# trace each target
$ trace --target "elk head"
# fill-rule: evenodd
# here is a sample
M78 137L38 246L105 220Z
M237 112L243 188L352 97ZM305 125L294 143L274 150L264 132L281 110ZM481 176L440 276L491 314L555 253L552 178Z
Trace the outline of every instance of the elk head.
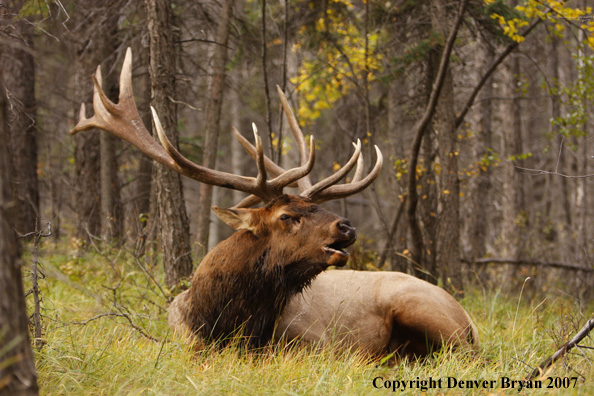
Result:
M276 165L264 155L260 136L254 124L255 147L235 131L236 135L257 163L258 175L254 177L241 176L206 168L187 160L167 139L155 110L151 109L160 145L155 141L141 121L132 95L132 53L128 48L121 73L119 103L115 104L108 99L102 90L100 67L94 77L93 117L86 119L84 103L81 107L79 123L72 129L71 134L93 128L100 128L131 143L152 159L181 174L207 184L243 191L249 196L230 209L212 208L224 222L238 231L207 254L194 274L190 289L177 298L171 305L179 308L179 317L193 333L200 334L205 338L224 338L240 328L253 345L261 345L271 338L275 319L290 296L300 291L317 275L329 266L342 266L348 261L348 254L343 250L355 241L355 230L348 220L321 208L318 203L355 194L370 185L378 175L382 165L381 151L376 147L377 161L371 172L363 178L363 164L360 141L354 144L355 150L349 161L335 173L313 185L309 176L315 160L314 139L310 137L309 148L283 93L277 88L292 131L299 145L301 162L298 167L286 170ZM356 164L357 169L351 183L336 185ZM298 196L283 194L283 188L296 183L301 192ZM259 208L249 208L262 201L266 206ZM274 176L270 181L267 177L267 170Z
M284 272L288 278L293 280L300 285L307 283L316 275L330 266L344 266L348 259L348 253L343 250L355 242L356 238L356 232L350 221L324 209L306 199L284 194L265 207L256 209L223 209L216 207L212 208L219 218L236 230L246 230L267 247L268 262L272 265L285 264Z

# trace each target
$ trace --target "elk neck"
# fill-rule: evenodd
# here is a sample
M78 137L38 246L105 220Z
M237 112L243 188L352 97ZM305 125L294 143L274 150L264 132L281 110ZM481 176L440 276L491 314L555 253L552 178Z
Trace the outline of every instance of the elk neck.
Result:
M246 230L240 230L222 242L206 255L194 275L190 291L190 300L188 316L192 329L206 339L223 341L238 333L236 329L241 329L239 335L247 337L250 345L256 347L266 344L272 337L276 320L290 297L300 292L321 272L328 267L322 263L315 263L300 261L291 261L291 255L284 248L272 245L270 233L264 232L257 236Z

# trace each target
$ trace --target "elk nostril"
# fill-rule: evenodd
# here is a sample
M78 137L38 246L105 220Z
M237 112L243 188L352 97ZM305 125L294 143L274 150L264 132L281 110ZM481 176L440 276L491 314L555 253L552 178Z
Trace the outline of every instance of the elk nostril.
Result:
M338 228L340 232L350 237L350 236L354 236L355 232L355 228L351 225L350 221L345 219L346 220L341 220L337 225Z

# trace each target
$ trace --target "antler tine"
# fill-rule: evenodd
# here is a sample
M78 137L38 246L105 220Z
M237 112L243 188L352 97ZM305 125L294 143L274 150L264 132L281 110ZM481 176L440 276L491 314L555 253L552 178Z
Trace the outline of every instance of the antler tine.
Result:
M282 106L287 117L288 123L296 141L297 141L300 153L301 164L304 164L308 156L307 153L307 147L303 133L283 91L277 84L276 86ZM299 180L298 184L301 191L307 190L313 185L309 176Z
M260 174L259 178L247 177L214 170L196 164L182 156L166 137L156 111L152 109L155 126L161 145L154 139L142 122L134 100L132 88L132 53L129 47L124 60L120 77L120 88L119 103L115 104L108 99L102 88L101 70L99 66L93 78L94 85L93 106L95 114L90 118L86 118L86 107L82 104L77 125L71 130L71 134L94 128L99 128L127 141L138 148L145 154L158 162L179 173L204 183L237 190L256 195L264 201L269 201L283 191L281 183L275 183L267 184L263 155L259 163Z
M308 175L313 168L315 161L315 141L313 136L310 137L309 157L304 165L294 168L286 170L277 165L264 155L261 140L254 124L253 125L256 141L256 148L249 142L238 132L236 128L233 128L235 135L240 142L251 156L255 158L258 165L258 173L261 174L260 167L266 170L278 175L266 183L266 190L271 197L282 194L283 188L292 185ZM262 200L253 196L249 196L244 199L234 206L234 208L249 207L257 204Z
M262 202L261 198L253 194L248 196L232 207L233 208L249 208L254 206Z
M256 127L255 123L252 123L253 132L256 145L256 162L258 174L256 178L256 184L259 190L266 193L270 194L267 184L267 175L265 166L264 161L263 146L261 138Z
M383 164L383 157L380 150L376 145L375 147L377 158L375 166L372 170L364 179L345 184L331 186L321 191L314 196L310 197L311 200L317 203L321 203L326 201L343 198L357 193L368 187L378 176Z
M299 185L299 181L303 180L305 178L309 179L309 175L314 166L315 158L315 144L314 137L310 136L309 152L309 156L306 162L300 166L295 168L290 169L286 171L270 181L269 183L277 189L281 189L295 182Z
M255 160L257 159L257 155L255 147L234 127L232 127L233 132L236 138L249 155ZM286 171L275 163L266 156L264 156L264 162L267 170L273 177L277 176Z
M114 104L105 94L102 88L101 69L98 65L96 73L93 77L94 88L93 97L93 103L94 115L90 118L85 118L86 106L82 103L77 125L70 131L71 135L94 128L102 129L134 145L154 160L178 172L181 171L179 167L168 154L151 136L142 123L133 99L131 83L132 52L128 47L120 76L120 103Z
M166 136L156 110L151 107L155 128L160 141L166 151L172 158L179 169L178 172L186 176L204 183L234 189L256 195L268 202L272 197L260 188L256 178L246 177L213 170L196 164L185 157L176 149Z
M301 196L309 198L318 203L333 199L345 197L356 193L366 188L376 179L383 164L383 158L381 152L376 145L377 160L373 169L368 176L363 179L364 165L363 155L361 153L361 143L358 139L353 145L355 147L355 151L347 163L335 173L312 186L309 174L301 179L297 180L298 186L302 192ZM302 132L284 94L281 89L277 85L277 90L281 99L282 104L299 147L302 163L304 162L303 157L307 154L307 150ZM235 136L246 150L252 157L256 158L256 148L235 129L234 130ZM264 155L264 162L267 169L272 175L279 175L286 171ZM354 167L356 162L357 166L351 183L339 185L334 185L340 180ZM252 197L247 197L234 207L248 207L256 204L260 201Z
M356 144L354 144L356 150L349 160L345 165L332 175L320 181L311 187L299 194L304 197L310 198L336 183L346 176L348 173L354 166L357 163L361 153L361 143L358 138Z
M362 178L364 169L364 158L362 154L360 154L358 159L356 168L355 173L351 182L354 183L354 182L358 182ZM356 147L355 143L353 141L352 145Z

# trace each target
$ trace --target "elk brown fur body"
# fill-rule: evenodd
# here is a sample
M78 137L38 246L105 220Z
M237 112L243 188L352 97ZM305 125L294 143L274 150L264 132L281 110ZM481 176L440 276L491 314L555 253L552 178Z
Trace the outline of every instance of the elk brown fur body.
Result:
M446 291L434 285L404 273L387 271L383 272L332 270L321 274L300 294L291 299L280 317L276 333L277 338L299 339L322 344L337 343L358 349L372 356L385 356L392 353L399 357L413 358L426 356L432 350L436 350L447 344L462 348L477 349L479 341L476 326L461 305Z

